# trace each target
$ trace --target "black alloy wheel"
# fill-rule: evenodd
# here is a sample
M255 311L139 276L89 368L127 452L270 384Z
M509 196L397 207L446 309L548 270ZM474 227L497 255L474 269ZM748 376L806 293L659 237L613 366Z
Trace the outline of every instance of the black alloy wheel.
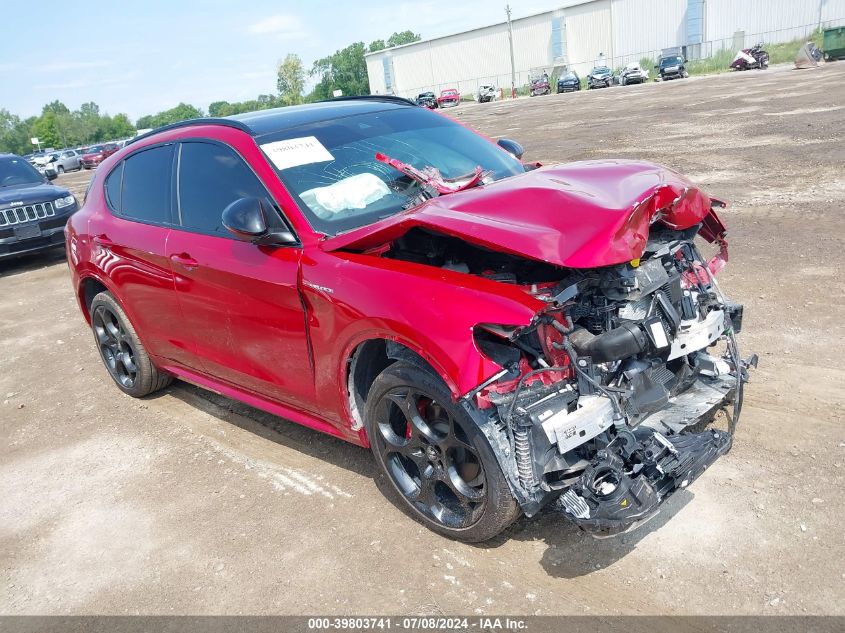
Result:
M520 512L489 445L473 419L452 400L449 390L433 372L410 363L399 362L387 368L376 378L368 396L365 415L368 437L377 460L413 516L437 531L453 538L473 542L489 539L512 523Z
M114 380L125 388L130 389L135 385L138 372L138 367L135 360L136 352L131 341L117 316L108 306L99 305L92 315L92 326L99 345L100 354L106 367Z
M399 490L414 507L423 514L449 527L467 528L477 521L486 500L486 481L483 468L475 448L470 445L465 430L442 406L429 396L411 387L400 388L389 391L377 415L378 436L376 441L389 474Z
M172 382L172 376L162 372L154 365L132 324L126 315L122 307L109 292L104 291L96 295L90 304L91 326L101 358L115 384L125 393L134 397L142 397L164 388Z

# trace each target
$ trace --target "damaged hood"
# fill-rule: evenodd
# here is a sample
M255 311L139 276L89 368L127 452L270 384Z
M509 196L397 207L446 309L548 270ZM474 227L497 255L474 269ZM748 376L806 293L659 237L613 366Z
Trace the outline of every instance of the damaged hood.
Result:
M456 237L482 247L570 268L590 268L622 263L641 257L648 238L650 223L657 221L676 229L688 228L704 220L711 212L711 199L673 170L651 163L634 161L606 160L580 162L541 168L484 186L434 198L419 206L366 226L323 240L322 247L326 251L343 250L364 251L391 242L413 228L419 228Z

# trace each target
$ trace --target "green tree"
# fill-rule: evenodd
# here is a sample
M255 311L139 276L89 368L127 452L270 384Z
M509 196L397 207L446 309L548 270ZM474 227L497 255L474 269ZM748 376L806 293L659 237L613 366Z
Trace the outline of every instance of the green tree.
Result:
M51 110L46 110L46 106L44 113L39 117L36 120L32 130L33 136L38 138L42 148L52 147L56 148L62 145L61 139L59 133L60 126L58 122L56 113Z
M311 77L320 77L309 97L310 101L331 98L334 90L338 89L342 90L344 95L354 95L369 94L370 90L364 54L368 52L373 52L391 47L414 42L420 40L420 35L407 30L402 32L394 32L386 41L379 39L372 41L368 47L362 42L357 42L337 51L333 54L315 61L310 72Z
M234 113L230 111L231 109L231 104L227 101L216 101L209 104L208 112L209 116L216 117L227 116Z
M31 152L34 148L30 141L32 134L32 129L33 118L23 122L18 115L11 114L7 109L0 109L0 152L8 152L21 155Z
M153 115L147 115L142 117L137 120L136 125L138 129L159 127L180 121L203 117L203 112L199 108L185 103L180 104L168 110L163 111Z
M363 42L356 42L333 54L315 61L310 73L313 76L319 76L320 78L312 93L313 99L324 99L331 98L334 90L338 89L342 90L344 95L356 95L369 94L370 91L364 55L367 50Z
M70 114L69 110L59 99L45 105L42 110L42 114L46 114L50 112L57 114Z
M368 47L368 52L375 52L387 48L387 45L383 39L377 39L370 43Z
M288 54L279 64L277 70L277 88L282 102L286 105L290 105L297 104L302 102L302 95L305 84L305 72L300 57L295 54Z
M389 48L419 41L421 38L419 34L416 34L409 30L401 32L395 32L388 38L386 46ZM370 49L374 51L378 49Z

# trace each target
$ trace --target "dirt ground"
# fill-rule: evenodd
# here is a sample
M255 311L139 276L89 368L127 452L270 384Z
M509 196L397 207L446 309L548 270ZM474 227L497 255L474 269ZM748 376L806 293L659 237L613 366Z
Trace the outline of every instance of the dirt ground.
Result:
M615 157L655 160L689 175L710 193L729 201L731 261L721 276L723 288L746 306L742 351L760 353L734 448L689 488L672 496L656 519L624 537L601 541L582 534L554 510L520 522L494 542L474 547L445 540L412 521L381 494L386 485L368 452L180 382L146 401L125 397L111 384L75 304L62 252L0 264L0 612L20 614L292 614L313 613L470 614L845 614L845 524L839 503L845 481L845 330L845 250L845 62L812 71L770 70L455 108L451 113L489 135L514 137L527 147L526 159L548 162ZM90 173L62 175L59 182L82 192Z

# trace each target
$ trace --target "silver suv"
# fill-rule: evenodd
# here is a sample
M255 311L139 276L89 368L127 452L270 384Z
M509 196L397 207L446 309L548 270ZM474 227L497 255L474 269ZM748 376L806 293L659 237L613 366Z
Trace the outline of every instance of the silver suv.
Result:
M49 157L49 163L56 171L59 174L69 171L78 170L82 169L81 158L81 154L75 150L68 149L52 153Z

